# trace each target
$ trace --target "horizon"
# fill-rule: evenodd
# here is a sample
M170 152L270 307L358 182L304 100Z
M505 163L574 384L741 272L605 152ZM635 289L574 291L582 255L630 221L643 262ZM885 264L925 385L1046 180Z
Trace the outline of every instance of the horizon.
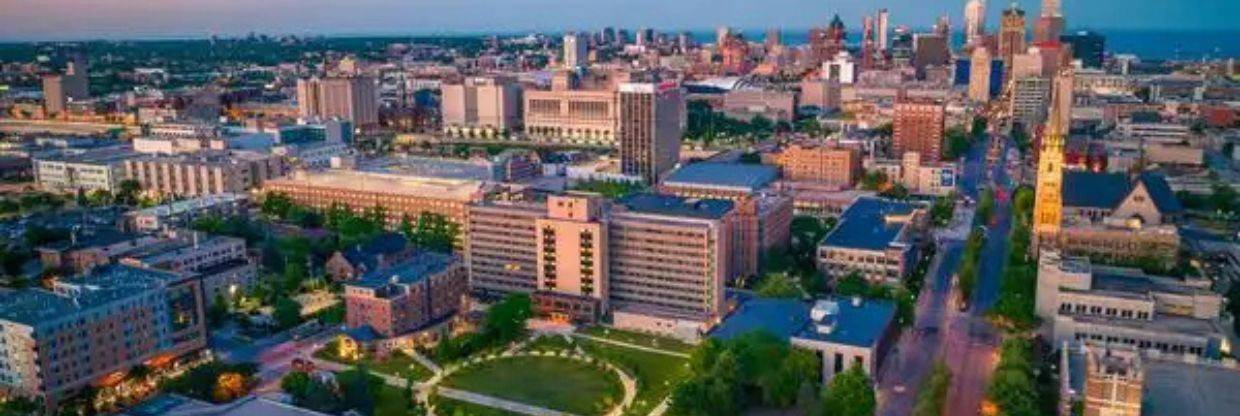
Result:
M672 31L699 31L725 25L740 28L782 27L796 31L824 25L837 13L850 29L860 27L860 17L881 8L876 2L857 0L768 0L761 2L746 0L717 1L707 0L599 0L588 7L565 0L427 0L414 3L395 0L269 0L253 4L235 0L167 0L155 3L138 0L112 0L105 2L85 2L81 0L44 0L37 4L17 4L19 0L0 0L0 8L7 11L0 18L0 43L106 40L182 39L246 36L250 32L275 35L334 36L559 33L584 27L667 28ZM1237 31L1229 17L1240 15L1240 2L1207 0L1189 6L1157 0L1093 0L1064 4L1064 13L1070 27L1109 31L1128 30L1181 32L1192 31ZM892 26L930 27L937 16L948 15L956 28L963 22L963 0L888 0L881 5L892 11ZM987 15L988 26L993 29L1006 2L990 0ZM1039 0L1020 0L1020 5L1033 19L1039 10ZM501 12L480 14L478 10L496 10ZM1122 7L1125 12L1121 16L1113 11Z

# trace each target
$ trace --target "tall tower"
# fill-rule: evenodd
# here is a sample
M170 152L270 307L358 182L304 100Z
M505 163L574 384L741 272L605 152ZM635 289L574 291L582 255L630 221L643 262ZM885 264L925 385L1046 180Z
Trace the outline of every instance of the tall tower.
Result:
M1041 17L1062 17L1061 0L1042 0Z
M1016 54L1023 53L1026 49L1026 27L1025 12L1017 7L1016 3L1012 3L1012 6L1004 11L1002 15L999 39L999 56L1004 62L1004 68L1011 68L1013 58Z
M964 11L966 35L966 43L969 45L976 45L981 43L985 33L985 22L986 4L984 0L970 0L966 5Z
M1038 247L1051 243L1060 231L1062 224L1062 198L1064 151L1068 126L1063 123L1069 116L1065 113L1070 111L1073 73L1066 68L1056 76L1051 102L1050 115L1043 132L1038 158L1037 184L1033 223L1033 229Z
M586 66L588 57L588 43L584 36L574 33L567 33L563 39L563 64L565 69L574 70Z
M618 138L622 173L643 178L649 184L656 184L663 174L672 169L679 161L680 143L685 121L685 100L679 85L667 83L662 84L646 83L624 83L619 85L617 102L619 109Z
M885 8L879 10L877 20L877 43L879 51L886 52L889 46L888 40L889 26L889 11Z

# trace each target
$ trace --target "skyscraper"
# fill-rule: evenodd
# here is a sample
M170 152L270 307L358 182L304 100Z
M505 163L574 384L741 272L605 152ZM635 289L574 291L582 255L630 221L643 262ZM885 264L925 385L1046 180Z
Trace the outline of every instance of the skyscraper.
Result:
M889 10L885 9L879 9L877 21L877 44L879 50L885 52L889 46Z
M1058 42L1065 28L1065 20L1061 12L1059 0L1043 0L1041 14L1035 23L1034 32L1034 43Z
M990 99L991 84L990 86L992 63L992 57L989 49L982 45L975 45L971 55L968 94L970 99L977 102L988 102Z
M779 28L770 28L766 31L766 35L764 40L764 44L767 49L768 54L773 47L783 45L782 38L782 34Z
M1104 60L1106 40L1104 36L1098 33L1090 31L1080 31L1075 33L1062 35L1060 39L1062 43L1070 45L1073 58L1081 61L1083 67L1090 68L1101 68Z
M977 45L981 43L985 34L985 22L986 4L984 0L970 0L966 5L964 10L966 42L969 45Z
M574 70L588 65L588 43L584 37L576 33L567 33L563 39L563 64L566 69Z
M620 146L621 173L640 177L652 184L657 182L662 174L672 169L679 160L680 142L684 127L685 101L679 86L675 84L625 83L618 87L619 118L618 139Z
M999 42L999 55L1004 62L1006 68L1011 68L1013 56L1026 50L1026 27L1025 12L1017 7L1015 3L1011 7L1005 10L1002 15Z

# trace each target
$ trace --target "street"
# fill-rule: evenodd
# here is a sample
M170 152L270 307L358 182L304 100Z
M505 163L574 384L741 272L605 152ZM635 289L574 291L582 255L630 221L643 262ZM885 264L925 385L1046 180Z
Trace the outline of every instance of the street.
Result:
M976 415L984 399L986 387L997 359L997 349L1000 339L999 333L985 319L985 312L997 300L1010 223L1008 200L996 200L995 216L997 220L989 229L981 257L980 274L969 310L962 312L948 305L953 290L951 282L963 253L964 241L972 224L974 207L958 205L956 217L948 228L937 233L938 251L926 278L926 286L917 304L916 321L913 327L904 332L884 364L878 384L880 403L878 414L896 416L911 415L922 380L928 376L936 361L943 360L952 371L953 377L947 400L946 415ZM1005 161L1001 159L994 167L987 167L985 161L985 144L981 144L968 154L962 169L961 194L976 200L983 184L1006 183ZM988 168L993 168L989 175L985 174Z

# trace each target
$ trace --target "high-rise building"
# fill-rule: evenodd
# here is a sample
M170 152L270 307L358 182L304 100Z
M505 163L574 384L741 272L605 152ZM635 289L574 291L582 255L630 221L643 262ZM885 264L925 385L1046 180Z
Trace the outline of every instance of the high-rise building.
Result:
M1080 60L1083 67L1088 68L1101 68L1104 60L1106 39L1103 35L1092 31L1080 31L1075 33L1062 35L1060 38L1061 42L1070 46L1072 53L1074 59Z
M1063 17L1061 6L1061 0L1042 0L1041 11L1041 16L1048 17Z
M716 29L715 45L717 49L719 47L725 42L725 40L733 36L734 32L732 28L727 26L721 26Z
M941 158L945 125L945 106L942 102L926 99L904 99L897 102L894 109L893 134L892 150L895 155L901 156L908 152L915 152L919 154L923 162L938 162Z
M1034 76L1020 78L1011 80L1012 90L1010 101L1010 107L1013 121L1021 124L1022 127L1028 131L1045 122L1051 89L1051 81L1048 77Z
M783 45L781 29L777 28L771 28L766 31L766 35L764 40L764 44L768 53L774 47Z
M650 47L654 46L655 42L655 35L653 29L647 28L639 28L636 34L636 45L639 46Z
M489 77L471 77L458 84L449 84L441 86L442 98L441 110L445 132L458 133L465 129L481 129L485 132L501 134L516 128L521 125L521 88L512 77L498 76Z
M657 84L651 83L624 83L619 86L618 97L619 112L618 137L622 173L643 178L648 183L657 183L662 174L672 169L679 161L680 143L685 121L685 100L679 85L670 83Z
M1027 32L1025 16L1025 12L1017 7L1015 3L1011 7L1003 11L1002 15L999 39L999 55L1004 62L1005 68L1011 68L1013 58L1016 54L1023 53L1027 47L1026 41Z
M1058 42L1065 28L1065 22L1060 5L1060 0L1042 0L1041 13L1039 18L1035 21L1034 34L1034 43L1051 43Z
M59 74L47 74L42 77L42 88L44 104L44 110L48 117L56 117L64 115L68 101L65 91L65 83L64 76Z
M84 56L76 53L70 55L65 65L63 73L53 73L44 75L42 79L42 88L44 100L44 109L47 116L51 117L64 115L69 102L89 98L89 84L88 65Z
M989 101L992 96L991 93L992 88L991 83L992 57L990 51L987 47L978 45L974 47L970 60L971 64L969 78L968 95L971 100L984 103Z
M372 126L379 123L378 112L379 100L376 83L373 79L366 77L332 78L317 78L299 79L297 85L297 97L300 117L308 119L326 119L337 118L349 121L358 126Z
M983 42L985 35L985 22L986 4L985 0L969 0L966 4L964 11L966 44L976 46Z
M568 33L563 38L563 64L564 68L571 70L584 67L588 65L588 40L583 36L576 33Z
M552 196L547 199L545 216L535 220L535 241L537 257L537 291L534 297L538 310L544 314L579 320L593 321L607 308L608 284L608 228L604 218L602 200L596 197L569 195L565 196Z
M913 65L920 70L924 70L927 66L936 66L947 65L951 59L951 52L948 36L940 33L928 34L920 33L914 35L914 48Z
M878 49L885 53L889 46L889 11L884 8L879 10L877 20L877 34L876 38Z

